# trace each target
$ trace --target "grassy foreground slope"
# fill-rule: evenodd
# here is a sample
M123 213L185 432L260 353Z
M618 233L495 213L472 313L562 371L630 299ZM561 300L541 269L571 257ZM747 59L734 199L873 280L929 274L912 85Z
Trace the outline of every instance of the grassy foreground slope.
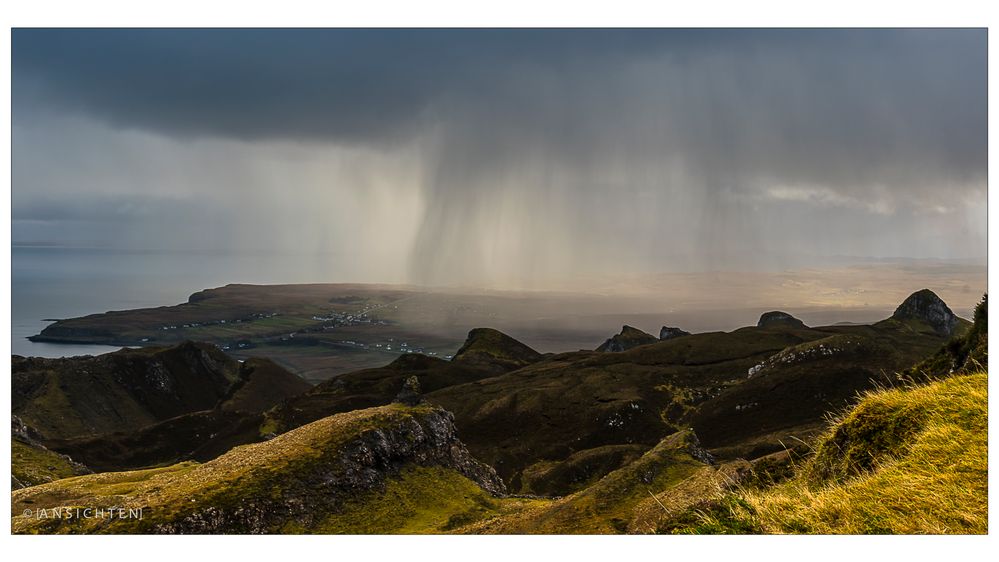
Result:
M852 534L988 533L987 424L987 373L955 376L924 386L868 393L861 403L838 421L816 447L816 451L793 479L771 488L729 495L706 510L694 510L661 520L658 531L714 533L730 532Z
M327 417L262 443L238 447L214 460L203 464L187 462L160 468L79 476L12 492L12 531L16 533L219 533L386 532L436 530L455 517L462 521L501 508L489 498L506 490L493 470L472 458L458 439L449 413L428 405L409 407L396 404ZM142 513L141 517L64 517L78 507L104 509L111 513ZM407 508L406 496L421 503ZM374 517L383 510L385 517Z

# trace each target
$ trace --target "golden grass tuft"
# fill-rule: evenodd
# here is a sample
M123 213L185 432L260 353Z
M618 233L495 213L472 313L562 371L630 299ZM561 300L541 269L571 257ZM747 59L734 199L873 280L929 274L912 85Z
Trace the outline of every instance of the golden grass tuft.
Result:
M981 373L949 378L926 386L869 392L860 404L834 424L800 474L786 483L762 491L744 490L725 509L701 514L700 529L711 531L748 527L763 533L862 534L987 534L987 374Z

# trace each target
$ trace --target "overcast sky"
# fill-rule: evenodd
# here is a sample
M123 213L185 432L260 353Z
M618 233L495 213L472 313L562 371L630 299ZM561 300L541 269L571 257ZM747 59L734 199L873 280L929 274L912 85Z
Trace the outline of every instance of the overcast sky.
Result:
M13 243L323 255L336 264L330 276L354 280L542 286L551 279L598 273L799 267L838 257L986 258L987 87L985 30L521 30L20 30L13 30Z

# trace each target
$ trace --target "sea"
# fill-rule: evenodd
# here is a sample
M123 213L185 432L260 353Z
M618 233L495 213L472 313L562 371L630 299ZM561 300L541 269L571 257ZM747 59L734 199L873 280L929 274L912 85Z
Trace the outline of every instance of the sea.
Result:
M330 256L316 257L211 252L130 250L13 245L12 252L11 297L11 353L24 356L55 357L102 354L120 349L112 346L45 343L30 342L27 338L38 333L54 320L110 311L179 304L186 301L191 294L200 290L232 283L290 283L321 282L329 266Z

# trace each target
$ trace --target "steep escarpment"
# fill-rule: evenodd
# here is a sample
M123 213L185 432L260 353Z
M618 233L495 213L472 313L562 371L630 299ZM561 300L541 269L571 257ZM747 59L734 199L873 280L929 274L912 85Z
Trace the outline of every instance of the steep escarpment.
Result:
M12 371L12 412L37 431L42 442L92 437L113 432L131 432L146 426L187 414L219 408L229 411L256 413L269 408L284 399L307 391L312 386L268 360L253 359L241 364L210 345L187 342L170 348L127 349L103 355L54 359L14 357Z
M213 408L184 414L131 430L122 430L98 435L63 439L49 439L47 443L50 448L79 460L96 470L125 470L173 463L185 460L205 461L217 457L237 445L256 442L263 439L259 429L264 420L263 412L291 397L300 395L312 387L302 379L268 360L252 358L239 365L236 380Z
M48 449L69 456L97 470L121 470L193 459L203 460L217 456L233 446L258 440L262 412L286 399L309 390L311 385L267 359L250 359L241 364L222 353L213 346L188 342L174 347L121 351L97 357L86 356L60 359L15 358L13 374L13 412L36 432L36 440Z
M27 510L56 510L82 505L100 508L142 509L142 518L52 520L22 514L12 519L13 532L261 533L285 531L302 532L312 530L354 532L357 512L368 502L376 502L400 479L421 480L439 478L454 487L465 481L492 496L506 491L493 470L475 460L459 440L450 413L428 405L409 407L395 404L328 417L262 443L239 447L206 464L184 463L164 468L132 472L99 474L59 481L14 492L11 501L18 515ZM445 522L456 513L441 514Z
M12 361L12 413L19 416L45 439L78 437L140 427L190 412L212 408L224 397L232 385L239 380L239 364L211 345L188 342L169 348L126 349L103 355L54 359L14 357Z

